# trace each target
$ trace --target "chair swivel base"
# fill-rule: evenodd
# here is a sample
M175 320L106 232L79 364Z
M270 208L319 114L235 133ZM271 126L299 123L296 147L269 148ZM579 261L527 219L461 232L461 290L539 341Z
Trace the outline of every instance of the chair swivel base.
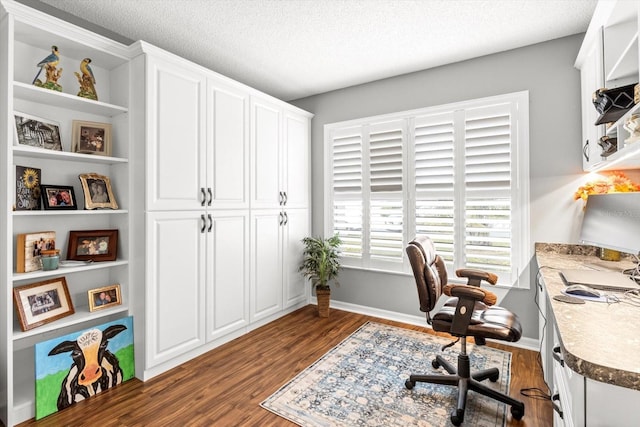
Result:
M463 422L468 389L476 392L511 406L511 414L514 419L519 420L524 416L525 410L524 403L514 399L509 396L492 389L479 382L488 379L493 382L497 381L499 377L499 371L496 367L480 371L470 375L470 363L468 355L461 353L458 357L458 367L457 369L438 354L432 362L432 366L437 370L441 365L450 375L411 375L409 379L405 382L405 387L411 391L417 382L423 382L437 384L458 386L458 398L456 410L452 411L450 419L453 425L458 426Z

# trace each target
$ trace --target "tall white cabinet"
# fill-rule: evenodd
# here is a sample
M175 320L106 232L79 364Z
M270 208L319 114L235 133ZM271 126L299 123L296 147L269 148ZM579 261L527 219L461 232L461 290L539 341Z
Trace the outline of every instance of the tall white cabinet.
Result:
M136 269L136 278L147 285L139 297L144 302L136 312L145 314L136 332L145 335L144 355L137 360L137 370L146 379L242 334L255 327L307 302L308 296L301 276L292 279L292 267L286 263L296 258L288 252L299 245L289 239L300 239L309 233L309 114L143 42L137 42L137 56L132 60L133 76L142 76L146 83L135 98L145 101L135 109L136 120L146 124L135 139L147 142L137 148L133 168L141 173L137 182L135 225L146 232L139 249L145 253L143 269ZM296 211L290 215L295 225L285 228L285 178L289 173L296 189ZM255 114L254 104L258 98L269 114ZM296 157L289 172L287 154ZM290 139L292 153L288 154L286 148ZM263 207L270 219L262 216Z
M16 3L1 1L0 17L0 185L2 189L0 201L0 239L2 246L0 263L0 418L5 425L14 425L35 415L35 390L34 347L37 343L132 314L134 302L132 293L130 235L131 196L129 94L129 51L127 47ZM100 229L119 229L118 260L49 271L16 273L16 234L49 230L56 231L56 245L65 259L69 230L95 230ZM16 315L12 296L13 288L59 277L65 278L76 313L23 333ZM41 184L73 186L79 210L50 211L14 211L15 197L15 165L41 168ZM14 110L59 124L62 152L14 144ZM112 156L89 155L72 152L72 120L100 122L112 124ZM84 210L83 194L78 175L92 172L109 175L119 210ZM35 65L51 53L51 44L59 48L62 93L33 86L32 81L38 69ZM116 283L121 285L122 305L99 311L89 311L88 290ZM76 96L79 86L74 75L84 57L91 58L99 102Z

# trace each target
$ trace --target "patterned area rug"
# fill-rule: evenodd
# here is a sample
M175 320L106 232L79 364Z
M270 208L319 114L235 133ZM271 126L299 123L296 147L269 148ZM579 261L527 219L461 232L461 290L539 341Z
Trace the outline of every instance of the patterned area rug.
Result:
M442 367L437 371L431 367L431 360L449 340L424 333L372 322L368 322L260 404L262 407L301 426L403 426L451 426L449 416L457 399L457 389L451 386L417 383L413 390L406 390L404 383L411 373L446 373ZM484 383L506 393L509 388L511 353L483 346L479 347L469 343L467 349L471 362L472 372L491 367L497 367L500 371L500 378L495 384L485 379ZM471 391L468 395L464 424L471 426L504 426L507 416L507 406ZM459 344L442 352L443 356L456 366L459 348Z

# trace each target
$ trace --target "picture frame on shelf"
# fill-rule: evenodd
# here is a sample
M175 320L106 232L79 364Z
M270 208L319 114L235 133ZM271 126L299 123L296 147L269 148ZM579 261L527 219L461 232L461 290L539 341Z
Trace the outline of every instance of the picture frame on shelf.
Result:
M119 209L114 195L109 177L94 173L87 173L85 174L80 174L79 176L84 194L84 199L85 209L98 209L102 208L111 209Z
M41 169L33 167L16 165L15 180L15 187L16 201L15 210L41 210L41 191L40 186L42 174L41 173Z
M53 185L40 185L41 191L42 203L44 210L77 210L77 206L74 189L72 186Z
M69 231L69 237L67 247L67 260L86 261L98 262L107 261L115 261L117 257L118 233L118 229L108 229L106 230L95 230Z
M24 145L33 147L58 151L63 151L60 134L59 123L20 112L14 111L15 133L15 145Z
M68 316L75 313L73 305L68 289L65 277L56 278L21 286L15 287L13 290L14 301L19 321L22 331L27 331Z
M36 232L16 234L16 273L26 273L34 271L43 270L40 259L42 255L42 251L56 249L56 235L55 231L42 231Z
M74 120L72 123L72 152L105 156L111 156L112 152L112 125L108 123L93 122Z
M122 304L121 288L119 284L114 284L112 285L94 289L88 291L89 311L92 312L94 311L108 308Z

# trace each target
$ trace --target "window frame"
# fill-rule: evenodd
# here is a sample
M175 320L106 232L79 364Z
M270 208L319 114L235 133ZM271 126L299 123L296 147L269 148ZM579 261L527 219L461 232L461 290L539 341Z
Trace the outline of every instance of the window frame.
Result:
M450 113L454 115L470 109L488 107L494 104L510 103L511 131L511 204L511 262L510 284L500 280L498 285L510 288L529 288L529 280L519 280L533 254L530 232L529 148L529 91L511 93L388 114L366 117L324 125L324 229L326 235L333 235L334 220L333 215L334 198L333 193L333 132L349 128L367 127L367 132L363 131L362 152L363 163L369 157L369 129L385 122L404 121L402 180L403 220L403 246L414 237L416 226L416 215L408 213L416 211L415 170L415 119L424 116ZM371 260L368 252L362 250L362 258L342 257L343 267L385 272L393 274L411 274L411 269L406 256L402 256L402 262ZM363 209L362 245L364 250L370 237L370 223L369 209L371 193L368 173L362 172L361 191L367 195L362 197ZM465 221L463 215L455 222L457 247L461 248L464 244ZM454 188L455 200L464 200L464 185L456 184ZM455 132L464 132L465 126L458 120L454 120ZM454 176L457 181L464 175L464 169L456 167ZM457 155L454 160L457 166L465 161L464 156ZM464 210L460 202L458 208Z

